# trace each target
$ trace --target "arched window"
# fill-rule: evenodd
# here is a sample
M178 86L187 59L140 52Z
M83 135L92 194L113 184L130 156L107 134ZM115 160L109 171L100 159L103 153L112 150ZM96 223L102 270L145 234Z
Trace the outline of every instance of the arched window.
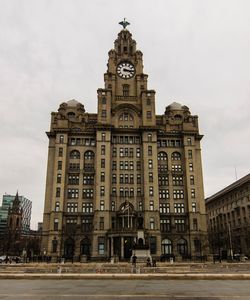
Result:
M94 158L94 152L89 150L85 152L84 155L84 160L93 160Z
M171 156L171 159L176 161L177 160L181 160L181 154L178 152L173 152Z
M70 158L73 159L80 159L80 152L77 150L72 150L70 153Z
M181 121L182 120L182 116L178 114L177 113L174 117L175 120L177 121Z
M167 239L163 239L161 244L162 248L162 254L172 254L172 244L171 240Z
M133 116L132 118L131 114L127 113L123 113L119 116L119 120L122 121L133 121Z
M177 243L177 252L182 255L188 254L187 253L187 241L184 239L180 239Z
M159 152L158 155L158 161L167 161L167 154L166 153L162 151L163 152Z
M74 112L70 112L67 114L69 119L71 118L75 118L75 113Z

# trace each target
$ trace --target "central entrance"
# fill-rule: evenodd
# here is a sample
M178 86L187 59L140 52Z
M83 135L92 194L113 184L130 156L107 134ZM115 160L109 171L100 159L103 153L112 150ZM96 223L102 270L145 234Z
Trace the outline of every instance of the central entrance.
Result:
M132 251L134 243L134 241L133 237L124 237L124 259L130 259L130 258L132 255Z

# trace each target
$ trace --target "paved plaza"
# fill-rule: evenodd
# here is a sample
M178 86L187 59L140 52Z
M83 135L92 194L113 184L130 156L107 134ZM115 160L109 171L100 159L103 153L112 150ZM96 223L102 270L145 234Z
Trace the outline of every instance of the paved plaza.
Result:
M53 299L57 300L60 299L82 299L86 300L91 299L124 299L158 299L203 300L229 300L233 299L250 300L250 286L249 281L211 280L177 280L179 281L171 280L103 280L0 280L0 299L13 300L36 299L34 300Z

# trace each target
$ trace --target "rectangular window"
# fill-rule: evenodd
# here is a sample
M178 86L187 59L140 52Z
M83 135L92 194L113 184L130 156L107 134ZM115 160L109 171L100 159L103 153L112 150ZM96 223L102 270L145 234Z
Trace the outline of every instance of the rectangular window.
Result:
M148 156L152 156L152 146L148 146Z
M94 190L92 189L83 189L82 198L84 199L93 198Z
M106 139L106 133L104 132L102 132L101 139L103 141L107 140Z
M111 211L115 211L115 201L112 201L111 204Z
M58 186L56 189L56 197L60 197L60 188Z
M169 190L167 189L159 189L159 198L162 199L168 199L169 197Z
M94 175L83 175L83 185L93 185L94 183ZM77 175L77 179L79 183L79 175ZM74 178L74 175L72 175L72 178Z
M101 159L101 168L105 168L105 159Z
M105 145L102 145L101 148L101 155L105 155Z
M149 182L153 182L153 173L151 172L149 172Z
M134 154L133 149L134 148L129 148L129 157L131 157L132 158Z
M58 212L60 209L60 204L61 203L57 202L55 204L55 212Z
M105 182L105 172L101 172L101 174L100 178L101 182Z
M62 170L62 161L58 161L58 165L57 169L60 170Z
M82 212L85 213L92 213L93 211L93 203L89 202L85 203L83 203L82 206Z
M197 219L193 219L193 230L197 231L198 230L198 226Z
M182 165L172 165L172 171L175 172L181 172L182 170Z
M115 157L117 156L117 149L118 148L114 147L112 152L112 156Z
M100 196L105 196L105 188L106 187L102 186L100 188Z
M184 203L174 203L174 213L185 213L185 210Z
M106 110L102 110L101 113L101 117L106 118Z
M149 169L153 169L153 161L154 160L150 159L148 161L148 167Z
M130 184L133 184L134 182L134 175L132 174L130 174Z
M170 219L166 219L164 218L165 219L160 219L160 228L162 232L170 232L171 228L171 223Z
M79 190L77 189L68 189L67 194L68 199L71 199L76 198L77 199L79 195Z
M183 176L179 175L173 175L172 178L174 187L175 186L183 185Z
M105 253L105 238L103 237L98 237L98 254L100 255L104 255Z
M141 188L137 188L137 196L140 197L142 195L141 190Z
M135 162L131 161L129 163L129 169L132 170L134 169L134 163Z
M192 150L188 150L188 158L191 159L192 159Z
M60 135L59 138L59 142L60 144L64 143L64 135Z
M61 176L62 178L61 174L57 174L57 183L61 183Z
M193 163L189 163L189 171L193 171Z
M137 174L137 184L141 184L141 174Z
M184 232L185 230L185 220L183 219L175 219L175 223L176 231L179 232Z
M78 211L78 204L76 203L67 203L67 212L73 213Z
M77 174L69 174L68 177L68 184L71 185L78 185L79 183L79 175Z
M191 198L195 198L195 189L191 189Z
M136 157L138 157L139 159L140 155L140 148L137 148L136 151Z
M143 210L143 205L142 201L140 201L138 207L140 212L141 211Z
M100 211L104 211L104 201L102 199L100 202Z
M124 149L122 148L120 148L120 157L124 157Z
M155 222L153 217L151 217L150 220L150 229L153 230L155 229Z
M104 230L104 217L100 217L99 225L99 229L102 230Z
M112 174L112 183L116 184L115 183L117 182L116 178L116 174Z
M63 156L63 148L59 148L58 151L58 156L61 157Z
M118 162L114 161L112 163L112 170L116 170L117 168L117 163Z
M176 199L183 199L184 197L184 190L173 190L173 198Z
M149 196L153 196L154 195L153 186L150 186L149 189Z
M158 177L159 186L165 186L169 185L168 176L167 174L159 174Z
M192 175L190 175L190 184L193 185L195 184L194 180L194 176Z
M192 145L192 143L191 138L187 138L187 145L190 145L188 146Z
M147 119L151 119L152 115L151 111L147 111Z
M150 201L149 206L149 210L152 211L154 210L154 201Z
M136 168L137 170L141 170L141 163L142 162L138 161L136 163Z
M148 133L148 142L152 142L152 134L150 133Z
M168 203L160 203L159 206L160 213L170 213L170 204Z
M197 208L196 210L196 203L194 202L192 202L192 212L196 212Z
M59 225L58 227L59 221L56 217L54 220L54 231L58 231L58 230Z

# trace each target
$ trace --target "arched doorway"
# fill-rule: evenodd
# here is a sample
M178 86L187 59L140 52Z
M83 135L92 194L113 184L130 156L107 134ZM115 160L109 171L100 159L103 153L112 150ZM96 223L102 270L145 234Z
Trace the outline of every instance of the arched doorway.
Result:
M71 238L69 238L65 241L64 246L64 257L67 259L72 259L74 255L75 245L75 243L73 239Z
M180 239L177 243L177 252L181 255L186 255L187 253L187 241L184 239Z
M85 238L81 241L80 246L80 251L81 255L83 255L90 256L90 252L91 246L90 240L87 238Z

